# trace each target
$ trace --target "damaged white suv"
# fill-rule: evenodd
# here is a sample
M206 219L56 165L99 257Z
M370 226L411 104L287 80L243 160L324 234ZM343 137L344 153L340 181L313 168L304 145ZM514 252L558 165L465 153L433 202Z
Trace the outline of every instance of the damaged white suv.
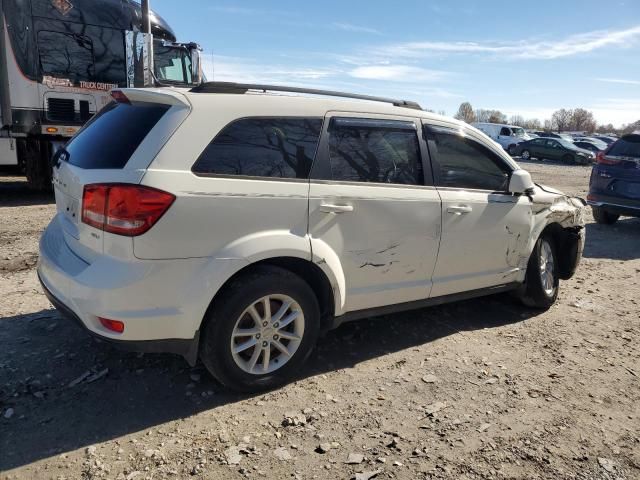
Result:
M218 380L232 389L248 391L271 388L293 378L311 352L320 334L344 321L512 290L530 307L547 308L557 299L559 280L571 278L580 260L584 243L583 201L539 185L486 135L463 123L425 112L412 102L302 89L211 82L190 91L173 89L126 89L113 92L113 99L55 157L54 184L58 212L41 238L38 274L53 305L97 336L138 350L181 353L192 365L199 357Z

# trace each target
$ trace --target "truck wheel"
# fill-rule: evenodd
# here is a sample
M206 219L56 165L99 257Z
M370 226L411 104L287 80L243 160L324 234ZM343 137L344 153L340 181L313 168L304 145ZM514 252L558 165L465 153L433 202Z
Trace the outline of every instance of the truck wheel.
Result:
M27 180L29 188L36 191L50 191L52 188L52 172L50 159L51 151L49 142L41 140L28 139L30 140L20 141L18 150Z
M610 225L615 223L619 219L620 215L614 214L607 211L600 207L592 206L592 211L594 218L598 224Z
M527 306L540 309L548 309L554 304L557 298L559 285L558 266L555 244L552 237L547 234L543 234L538 240L535 245L533 251L529 260L524 284L520 296L520 300Z
M320 328L320 311L317 299L312 289L302 278L280 267L262 266L234 280L216 299L205 319L200 356L207 369L220 383L233 390L244 392L255 392L274 388L288 382L296 375L316 344Z

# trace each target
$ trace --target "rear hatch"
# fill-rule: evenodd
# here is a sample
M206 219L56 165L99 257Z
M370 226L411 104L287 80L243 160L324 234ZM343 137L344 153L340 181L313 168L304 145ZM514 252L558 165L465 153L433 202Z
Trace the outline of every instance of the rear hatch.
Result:
M58 216L63 230L66 243L79 256L89 263L104 250L104 231L82 222L82 203L85 186L91 184L139 184L148 166L179 125L189 113L189 104L184 96L174 91L124 90L114 91L114 101L107 105L76 134L54 157L53 180ZM125 257L132 251L131 238L123 237L120 255Z
M602 172L609 180L607 183L607 193L633 199L640 199L640 134L632 134L623 137L611 145L608 150L599 154L598 159L599 168Z

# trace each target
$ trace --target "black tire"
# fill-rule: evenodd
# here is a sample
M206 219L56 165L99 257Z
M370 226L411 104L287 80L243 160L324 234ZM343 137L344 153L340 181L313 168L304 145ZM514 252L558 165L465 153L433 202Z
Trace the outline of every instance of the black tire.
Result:
M609 225L616 223L620 216L620 215L609 212L602 208L593 206L592 208L592 212L595 220L598 224Z
M567 164L572 164L576 163L574 156L570 154L566 154L562 157L562 161Z
M525 282L520 293L520 300L528 307L546 310L554 304L557 298L559 289L558 260L555 243L550 235L544 233L537 241L529 260L525 278ZM550 252L553 257L553 273L552 288L548 289L544 288L541 272L541 251L545 242L550 248Z
M24 170L25 175L27 178L27 184L30 189L36 191L52 191L52 168L50 160L51 150L49 142L41 140L27 139L29 140L19 142L18 152L20 159L20 163Z
M521 158L525 160L525 161L530 160L532 159L531 154L529 150L525 149L526 150L523 150L521 154Z
M272 389L286 383L292 379L311 353L318 339L320 328L320 311L317 298L311 288L303 279L287 270L272 266L260 266L236 279L219 294L206 315L205 322L201 337L200 357L209 372L221 383L229 389L242 392L257 392ZM299 305L304 317L304 329L299 346L283 366L270 373L262 374L249 373L239 366L233 355L231 345L234 328L246 309L267 295L287 295ZM250 347L250 352L260 347L257 343L255 347ZM264 354L260 354L257 359L264 360Z
M507 150L509 154L509 155L514 156L516 155L517 146L516 144L512 144L510 145L509 145Z

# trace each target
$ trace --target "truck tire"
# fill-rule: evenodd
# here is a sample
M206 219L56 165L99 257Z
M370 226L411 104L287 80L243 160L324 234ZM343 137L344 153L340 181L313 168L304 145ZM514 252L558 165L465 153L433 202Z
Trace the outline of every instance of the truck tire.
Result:
M19 160L24 169L29 189L36 191L52 191L52 171L50 159L51 153L51 146L49 142L45 140L35 139L21 140L18 144L18 150Z

